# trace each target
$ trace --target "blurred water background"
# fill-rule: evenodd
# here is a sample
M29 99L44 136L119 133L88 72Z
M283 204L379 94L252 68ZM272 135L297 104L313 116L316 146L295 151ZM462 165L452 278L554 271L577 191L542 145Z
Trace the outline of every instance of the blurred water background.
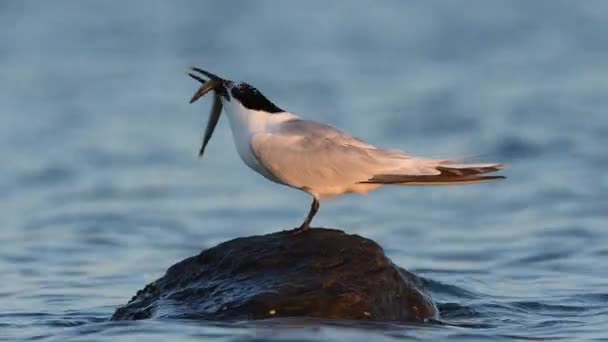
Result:
M85 340L163 340L216 338L222 340L390 340L403 338L471 340L506 339L606 339L608 327L608 140L608 1L382 1L378 2L274 1L6 1L0 2L0 270L0 339ZM226 77L251 82L282 108L340 127L372 143L432 157L460 157L509 163L506 182L463 187L383 189L367 196L346 197L323 204L314 224L367 236L381 244L395 263L424 277L442 312L440 323L415 325L293 320L221 324L181 321L108 322L113 310L179 260L228 239L292 228L300 222L309 209L309 196L269 182L245 167L235 152L227 121L223 118L203 160L196 158L210 102L186 103L198 85L184 74L188 66L195 64Z

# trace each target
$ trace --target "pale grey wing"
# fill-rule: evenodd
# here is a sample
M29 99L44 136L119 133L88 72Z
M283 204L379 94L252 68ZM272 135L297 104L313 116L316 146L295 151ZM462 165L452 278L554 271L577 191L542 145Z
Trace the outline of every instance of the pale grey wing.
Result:
M280 128L272 132L258 133L252 136L251 143L252 151L259 163L280 182L298 188L309 188L313 189L341 187L369 180L376 174L380 174L390 169L398 169L409 157L401 152L381 150L330 126L310 121L297 119L285 122L281 124Z
M324 138L332 140L338 144L346 146L353 146L371 149L376 149L376 147L362 140L352 136L332 126L325 124L313 121L298 119L293 119L281 123L279 127L275 132L286 135L292 135L305 136L312 139L320 139Z

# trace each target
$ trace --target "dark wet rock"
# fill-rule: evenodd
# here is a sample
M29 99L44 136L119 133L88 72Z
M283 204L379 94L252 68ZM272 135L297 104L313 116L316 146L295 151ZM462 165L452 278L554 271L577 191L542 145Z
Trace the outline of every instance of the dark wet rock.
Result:
M356 235L348 235L341 231L317 228L298 235L282 232L267 235L239 238L223 243L184 260L170 267L164 276L139 291L128 304L116 310L112 320L133 320L151 318L181 318L218 320L261 319L273 317L302 316L322 318L364 320L420 321L437 316L437 308L423 288L422 281L414 275L394 265L385 255L381 247L374 242Z

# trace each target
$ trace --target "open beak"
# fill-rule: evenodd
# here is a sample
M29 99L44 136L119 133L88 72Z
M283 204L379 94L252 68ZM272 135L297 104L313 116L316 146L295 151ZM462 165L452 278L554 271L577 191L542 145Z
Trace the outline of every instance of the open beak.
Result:
M212 135L221 114L222 108L222 103L219 95L224 89L224 80L216 75L192 66L191 70L200 73L209 78L209 80L205 80L199 76L192 73L188 73L189 76L199 81L202 85L194 94L190 101L191 104L202 97L210 91L214 91L215 92L210 115L204 135L203 142L199 152L199 157L202 157L205 149Z

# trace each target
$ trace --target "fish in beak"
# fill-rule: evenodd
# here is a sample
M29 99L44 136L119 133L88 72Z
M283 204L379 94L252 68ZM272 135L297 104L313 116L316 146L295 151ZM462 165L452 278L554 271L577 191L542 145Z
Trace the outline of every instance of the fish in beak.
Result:
M210 115L204 135L203 141L199 153L199 157L202 157L205 149L211 137L219 119L223 107L220 96L222 96L226 91L224 84L225 80L216 75L196 67L192 67L188 75L198 81L202 84L192 97L190 103L194 102L212 90L214 93L214 97ZM206 80L191 72L198 72L210 79Z

